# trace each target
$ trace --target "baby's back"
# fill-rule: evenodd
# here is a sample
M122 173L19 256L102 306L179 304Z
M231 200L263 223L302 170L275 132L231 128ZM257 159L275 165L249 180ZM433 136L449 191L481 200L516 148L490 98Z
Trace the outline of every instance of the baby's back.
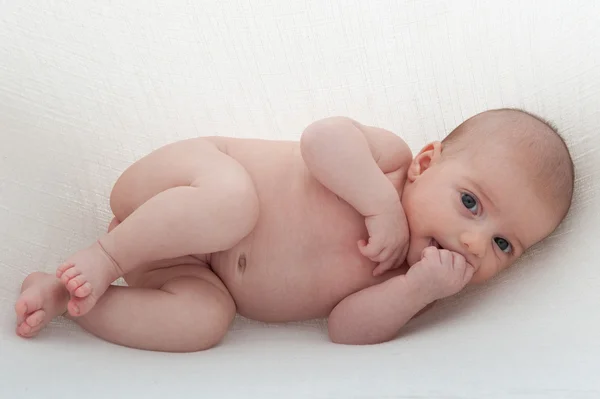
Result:
M389 277L372 278L374 264L358 252L357 241L367 236L364 218L349 205L319 183L309 172L301 156L299 143L295 142L220 138L207 138L244 166L253 179L259 197L260 213L258 222L252 233L230 250L212 255L212 267L228 288L236 303L239 313L250 318L267 321L284 321L325 317L340 300L352 293Z

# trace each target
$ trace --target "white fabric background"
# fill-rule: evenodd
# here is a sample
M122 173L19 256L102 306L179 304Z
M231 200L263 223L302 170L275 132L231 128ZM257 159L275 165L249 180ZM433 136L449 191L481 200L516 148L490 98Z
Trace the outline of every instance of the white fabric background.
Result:
M1 398L146 397L427 398L600 398L600 315L600 271L598 262L600 138L600 7L598 1L499 1L451 0L395 1L250 0L198 1L66 1L0 0L0 394ZM516 266L487 285L447 301L409 327L404 337L383 345L367 347L336 346L327 342L324 321L271 326L239 319L222 345L208 352L183 355L149 353L122 348L102 342L63 320L53 322L37 339L26 341L15 337L13 306L22 279L33 270L51 271L71 252L90 242L105 229L110 218L108 195L117 176L133 161L158 146L182 138L205 135L297 139L305 125L318 118L340 114L396 131L416 150L429 140L441 138L461 121L483 109L518 105L553 120L569 140L577 166L577 193L571 215L557 233Z

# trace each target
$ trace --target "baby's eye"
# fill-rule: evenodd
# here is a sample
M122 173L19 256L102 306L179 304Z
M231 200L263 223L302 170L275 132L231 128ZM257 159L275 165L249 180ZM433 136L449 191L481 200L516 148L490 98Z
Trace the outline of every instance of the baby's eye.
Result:
M512 252L512 246L506 239L499 237L495 237L494 240L496 244L503 252L508 253Z
M463 204L468 210L474 214L477 214L479 209L478 203L476 199L471 195L467 193L462 193L461 198L461 200Z

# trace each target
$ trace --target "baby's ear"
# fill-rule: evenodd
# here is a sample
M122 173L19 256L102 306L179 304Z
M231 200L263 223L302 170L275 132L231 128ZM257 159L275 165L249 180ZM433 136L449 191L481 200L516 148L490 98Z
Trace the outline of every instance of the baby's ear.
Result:
M427 144L412 161L408 170L407 176L410 181L414 181L426 170L434 164L440 161L441 157L442 149L442 143L438 141Z

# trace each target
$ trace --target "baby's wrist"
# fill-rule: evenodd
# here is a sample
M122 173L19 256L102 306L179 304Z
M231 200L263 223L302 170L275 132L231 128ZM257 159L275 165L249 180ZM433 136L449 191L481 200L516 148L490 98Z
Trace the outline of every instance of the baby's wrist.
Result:
M432 291L428 283L412 275L406 274L402 276L398 276L404 278L404 283L406 286L407 291L409 291L410 297L415 301L417 305L423 307L441 298Z
M391 183L387 178L381 187L379 185L371 190L364 191L364 202L361 209L357 208L357 209L364 217L374 216L388 213L396 207L400 202L400 196Z
M399 196L395 191L393 196L392 194L382 198L377 202L373 203L372 211L363 216L366 216L386 215L395 214L396 212L400 212L404 213Z

